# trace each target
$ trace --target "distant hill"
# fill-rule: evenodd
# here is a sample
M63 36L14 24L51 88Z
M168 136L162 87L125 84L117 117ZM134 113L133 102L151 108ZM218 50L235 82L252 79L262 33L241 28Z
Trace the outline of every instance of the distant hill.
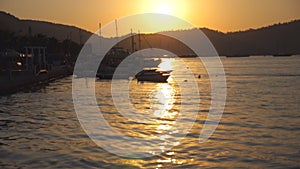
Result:
M223 55L250 55L287 54L300 54L300 20L296 20L291 22L278 24L273 25L257 29L252 29L244 31L234 32L224 34L216 32L211 32L208 30L202 30L209 38L215 46L219 53Z
M235 32L224 33L217 31L212 30L205 28L199 28L210 40L218 51L219 55L232 56L255 55L275 55L277 54L282 55L286 54L295 55L300 55L300 20L297 20L286 23L276 24L269 26L261 28ZM194 30L184 30L182 31L171 31L167 33L171 34L186 33L193 31Z
M230 56L257 55L269 55L300 54L300 20L297 20L287 23L276 24L261 28L242 31L225 33L205 28L200 28L208 37L218 51L219 55ZM0 23L1 25L0 30L8 30L20 35L37 34L43 34L49 37L53 37L61 41L69 38L73 41L79 43L83 43L94 33L72 26L70 26L41 21L27 20L21 20L9 14L0 11ZM159 47L172 51L181 55L191 55L194 53L186 47L179 48L178 43L167 37L153 34L144 34L141 39L141 43L142 48ZM181 30L177 31L168 31L167 34L189 33L193 33L193 30ZM130 50L131 48L129 40L122 42L124 47ZM137 37L135 37L136 41Z
M260 55L300 55L300 20L296 20L288 23L278 24L270 26L257 29L252 29L244 31L225 33L204 28L199 28L210 40L218 52L219 55L224 56L237 56ZM182 43L167 36L156 34L142 34L141 37L141 45L140 45L142 49L151 47L160 48L170 51L178 55L188 56L195 54L186 46L179 43ZM163 34L168 35L175 36L180 34L186 36L192 37L195 32L196 28L189 30L172 31L162 32ZM130 49L130 37L128 40L120 44L125 48ZM134 39L136 44L138 44L138 36L136 35Z
M61 41L62 41L69 38L70 39L75 42L80 43L84 43L92 34L91 32L78 28L74 26L70 26L48 22L32 20L21 20L10 14L0 11L0 26L1 24L0 30L7 31L15 32L18 35L22 35L33 34L31 35L41 34L45 35L49 37L53 37Z

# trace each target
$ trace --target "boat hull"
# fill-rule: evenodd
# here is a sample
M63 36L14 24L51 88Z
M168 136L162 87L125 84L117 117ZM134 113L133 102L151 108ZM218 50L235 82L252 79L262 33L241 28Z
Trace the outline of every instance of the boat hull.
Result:
M167 80L169 77L169 75L164 75L166 76L160 75L144 75L142 76L138 76L135 78L139 81L143 81L154 82L167 82Z

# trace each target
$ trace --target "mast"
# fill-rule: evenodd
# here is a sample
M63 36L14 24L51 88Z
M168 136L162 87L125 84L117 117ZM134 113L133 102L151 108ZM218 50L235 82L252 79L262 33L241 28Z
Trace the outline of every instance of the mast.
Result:
M117 19L115 19L115 23L116 33L116 38L118 38L118 28Z
M133 54L135 50L134 47L134 37L132 29L131 30L131 51Z
M118 37L118 26L117 19L115 19L115 23L116 35L116 45L115 45L117 48L119 40Z
M99 37L101 37L101 32L102 34L101 29L101 23L99 23Z
M139 50L141 50L141 37L140 30L138 30L138 36L139 46Z
M81 47L82 43L82 32L81 31L83 30L79 29L79 44Z
M99 37L100 47L101 45L101 32L102 34L101 30L102 29L101 25L102 27L101 22L99 22Z

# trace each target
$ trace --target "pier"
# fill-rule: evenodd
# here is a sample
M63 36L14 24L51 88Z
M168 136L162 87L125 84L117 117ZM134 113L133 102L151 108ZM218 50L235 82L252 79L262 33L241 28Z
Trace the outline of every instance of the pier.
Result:
M1 53L1 59L5 59L6 62L1 64L0 79L0 95L10 94L42 83L47 83L52 80L66 76L72 74L72 65L62 64L54 65L53 63L49 63L47 59L46 47L38 46L29 46L24 48L26 53L20 53L13 50L8 50Z

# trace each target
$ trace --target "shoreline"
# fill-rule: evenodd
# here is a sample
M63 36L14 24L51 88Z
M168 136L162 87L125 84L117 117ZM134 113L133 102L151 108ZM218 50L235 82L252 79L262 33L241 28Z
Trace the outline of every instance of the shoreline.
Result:
M0 72L2 73L0 77L0 96L3 96L12 94L29 89L32 87L38 86L49 83L58 79L72 75L72 71L70 67L64 66L60 66L62 67L57 67L48 72L44 74L35 75L32 71L22 71Z

